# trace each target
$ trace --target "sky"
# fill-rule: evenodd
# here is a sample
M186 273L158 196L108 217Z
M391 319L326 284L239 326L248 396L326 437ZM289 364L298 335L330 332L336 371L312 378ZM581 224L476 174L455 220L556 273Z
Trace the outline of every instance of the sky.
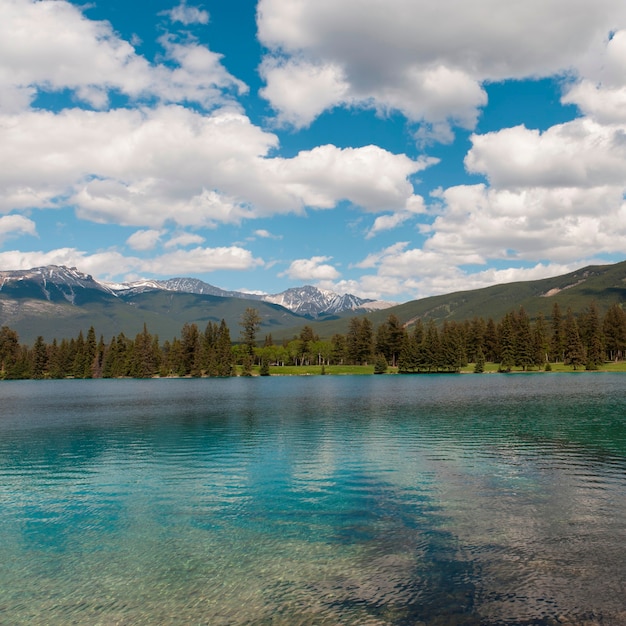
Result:
M612 263L626 259L626 3L622 0L291 0L96 0L90 3L61 0L0 0L0 270L24 269L51 264L72 266L101 280L119 281L192 276L228 290L274 293L306 284L363 297L400 302L500 283L556 276L591 264Z

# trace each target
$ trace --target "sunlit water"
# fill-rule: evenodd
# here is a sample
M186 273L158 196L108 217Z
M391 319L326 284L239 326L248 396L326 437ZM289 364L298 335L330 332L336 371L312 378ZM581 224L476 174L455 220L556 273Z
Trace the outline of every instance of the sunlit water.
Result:
M173 624L321 626L358 625L626 624L626 375L578 374L539 375L306 377L206 380L0 382L0 624L57 625Z

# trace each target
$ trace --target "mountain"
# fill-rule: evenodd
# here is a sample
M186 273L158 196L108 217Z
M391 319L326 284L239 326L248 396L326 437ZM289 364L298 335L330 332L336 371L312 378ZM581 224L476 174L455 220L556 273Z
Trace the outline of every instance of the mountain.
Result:
M128 289L101 283L74 268L59 266L47 266L29 270L0 272L0 326L6 325L17 331L22 343L32 343L40 334L46 340L76 337L81 329L85 334L91 325L107 339L122 332L132 338L143 329L144 322L151 332L164 340L178 336L184 323L197 323L203 330L209 320L218 324L224 318L231 330L233 340L238 339L238 323L247 307L256 307L262 320L259 336L286 328L301 327L306 319L280 306L271 303L200 293L190 293L167 290L154 286L144 289Z
M96 281L89 275L84 274L75 268L69 268L62 266L47 266L28 270L10 271L0 271L0 290L5 296L17 298L32 298L39 299L43 298L50 302L65 302L75 305L82 305L89 301L96 300L114 295L112 291L104 285Z
M47 340L76 337L79 330L86 332L91 325L107 339L122 332L133 338L147 324L150 331L165 340L179 335L183 324L195 322L202 328L210 321L218 322L223 318L230 327L233 340L237 340L241 316L247 307L256 307L263 321L259 333L260 338L269 333L278 341L296 336L304 325L310 325L321 338L329 338L336 333L346 333L350 317L366 315L376 327L393 312L407 328L418 318L439 323L448 320L463 321L476 317L500 319L508 312L523 306L531 318L541 313L549 318L554 303L558 303L564 313L570 306L575 313L581 311L594 300L602 313L615 303L626 304L626 261L610 265L589 266L564 275L540 280L512 283L420 299L381 310L365 311L365 307L373 308L378 304L346 295L342 296L307 286L270 296L262 296L225 291L193 279L180 278L169 281L146 281L129 285L113 285L99 282L73 268L51 266L24 271L0 272L0 326L7 325L16 330L24 343L32 343L39 334Z
M390 314L396 315L405 326L409 327L419 318L437 322L470 320L475 317L497 321L509 312L523 307L532 319L541 314L550 318L554 302L558 304L564 314L569 307L577 314L594 301L601 312L605 312L610 306L617 303L626 306L626 261L615 264L588 266L567 274L539 280L500 284L485 288L429 297L404 303L385 310L371 313L367 316L375 326L385 321ZM349 317L321 324L312 324L315 332L326 337L347 332Z
M324 290L308 285L297 288L291 288L281 293L268 295L224 290L197 279L189 278L174 278L166 280L146 280L127 283L103 283L103 285L121 297L126 298L151 291L171 291L185 293L208 295L230 298L240 298L277 304L297 314L314 318L334 315L348 311L368 312L390 307L393 303L363 299L351 294L338 294L328 290Z

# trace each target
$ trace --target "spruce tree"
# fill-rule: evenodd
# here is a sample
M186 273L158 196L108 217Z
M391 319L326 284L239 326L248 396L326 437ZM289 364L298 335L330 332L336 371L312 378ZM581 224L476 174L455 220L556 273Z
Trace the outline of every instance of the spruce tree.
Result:
M564 363L572 366L574 370L581 366L585 361L585 353L584 346L580 337L577 321L573 314L571 309L568 309L564 325L565 343Z

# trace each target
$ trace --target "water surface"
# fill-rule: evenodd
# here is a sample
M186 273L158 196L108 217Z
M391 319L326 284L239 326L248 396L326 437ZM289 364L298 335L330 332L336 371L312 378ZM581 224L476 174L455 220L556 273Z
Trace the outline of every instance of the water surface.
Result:
M0 624L151 624L269 625L294 626L461 624L625 624L626 616L626 377L620 374L302 377L207 380L22 381L0 383Z

